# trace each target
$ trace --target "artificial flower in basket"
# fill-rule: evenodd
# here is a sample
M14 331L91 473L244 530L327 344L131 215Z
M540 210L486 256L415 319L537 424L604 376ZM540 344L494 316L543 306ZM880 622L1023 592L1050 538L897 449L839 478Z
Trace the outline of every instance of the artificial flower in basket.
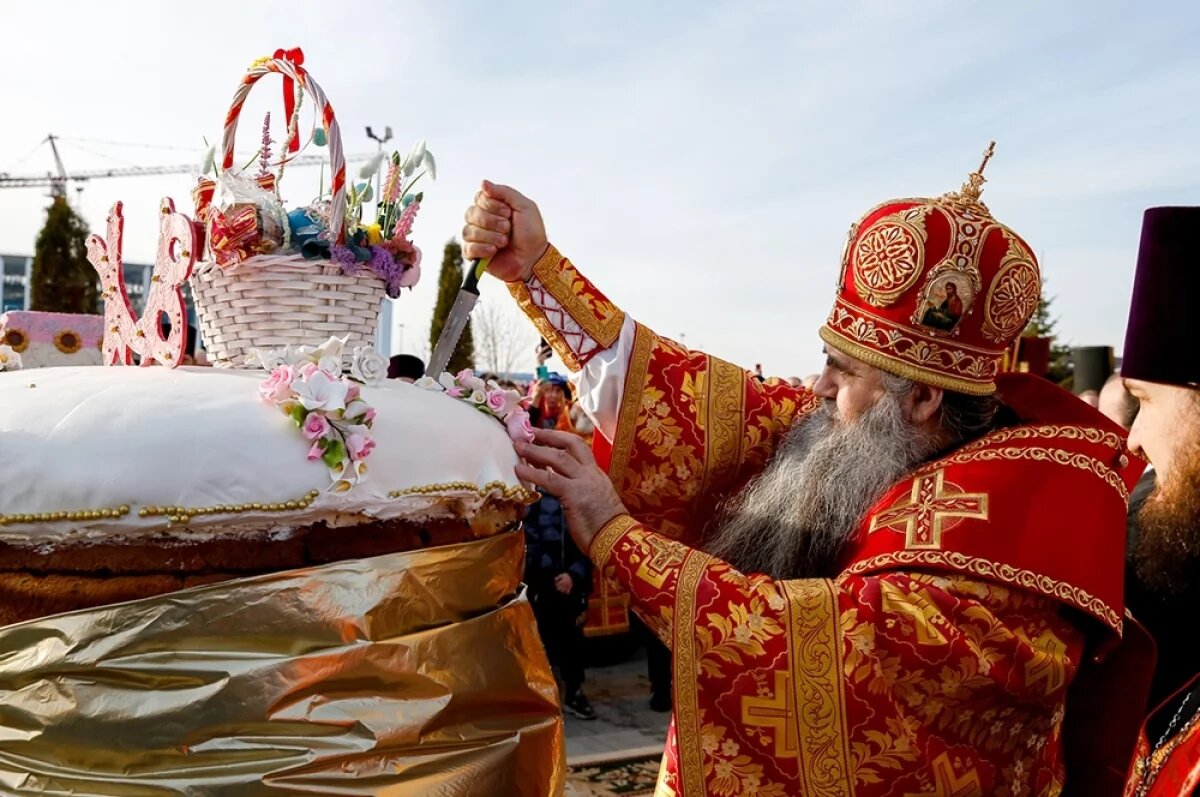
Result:
M421 253L410 238L423 195L413 190L423 177L435 178L436 162L422 140L406 155L380 153L360 169L357 182L349 183L339 127L326 95L303 66L303 54L295 49L255 61L245 75L226 118L219 168L211 151L194 192L197 217L206 231L206 256L191 279L201 327L210 358L217 366L254 367L253 351L288 346L320 346L329 336L347 337L347 352L373 342L382 297L396 297L419 280ZM242 108L251 87L265 75L282 74L287 131L277 160L273 160L269 113L263 125L261 142L255 157L240 169L234 164L234 142ZM279 191L287 164L308 146L329 148L330 188L305 206L287 209ZM312 102L316 121L301 148L298 119L307 97ZM385 175L373 215L366 211L375 198L371 182L382 169Z

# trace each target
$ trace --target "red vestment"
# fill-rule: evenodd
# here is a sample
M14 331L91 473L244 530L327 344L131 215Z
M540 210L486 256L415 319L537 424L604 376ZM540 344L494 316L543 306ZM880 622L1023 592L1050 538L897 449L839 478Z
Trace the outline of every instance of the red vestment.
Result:
M681 347L638 324L626 373L620 417L611 441L595 443L629 511L604 527L589 551L598 569L630 594L630 605L674 651L675 713L657 793L727 797L742 795L894 795L898 797L1058 794L1066 773L1063 733L1069 688L1084 661L1115 646L1121 633L1126 498L1143 467L1127 455L1122 433L1096 413L1051 385L1018 375L1001 380L1002 398L1024 419L921 467L885 494L864 520L835 579L780 581L740 573L696 548L720 501L761 471L782 435L796 419L820 405L813 393L778 382L761 383L735 365ZM536 265L531 283L510 288L523 308L570 368L577 369L620 336L625 316L552 247ZM1112 763L1106 780L1119 790L1137 726L1108 729L1126 758Z

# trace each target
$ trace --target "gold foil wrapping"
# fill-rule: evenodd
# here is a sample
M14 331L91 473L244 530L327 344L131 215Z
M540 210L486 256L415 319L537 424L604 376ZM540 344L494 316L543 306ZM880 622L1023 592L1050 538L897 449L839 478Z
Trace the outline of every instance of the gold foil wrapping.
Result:
M484 540L242 580L0 628L0 793L98 795L370 795L458 797L559 794L564 779L563 731L557 693L519 577L524 555L521 535L512 532Z

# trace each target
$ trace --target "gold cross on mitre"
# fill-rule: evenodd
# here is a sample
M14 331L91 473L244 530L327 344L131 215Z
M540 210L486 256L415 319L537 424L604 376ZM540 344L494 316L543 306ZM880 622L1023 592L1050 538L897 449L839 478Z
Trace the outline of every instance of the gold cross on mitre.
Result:
M887 528L903 529L906 535L906 549L940 549L945 519L973 518L986 520L988 516L988 495L984 493L966 493L951 483L946 483L944 468L914 478L909 496L873 517L869 532Z
M990 213L980 199L982 191L982 186L986 179L983 173L995 150L995 142L991 141L985 151L979 167L975 172L970 173L966 181L958 192L947 193L943 198L947 201L967 205L975 205L990 216Z

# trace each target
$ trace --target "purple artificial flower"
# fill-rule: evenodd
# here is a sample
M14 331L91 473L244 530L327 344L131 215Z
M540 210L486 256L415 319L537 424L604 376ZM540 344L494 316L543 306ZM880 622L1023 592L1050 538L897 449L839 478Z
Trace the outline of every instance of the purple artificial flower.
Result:
M372 245L370 248L372 255L369 265L370 269L385 283L387 293L390 298L398 298L400 291L400 285L404 270L403 265L397 262L388 250L380 246Z
M353 252L346 246L336 244L331 247L330 254L332 261L340 266L343 275L352 276L358 272L360 265Z
M274 142L270 135L270 112L268 111L265 116L262 133L262 141L259 160L260 168L259 176L267 176L270 172L270 162L271 150L270 145Z

